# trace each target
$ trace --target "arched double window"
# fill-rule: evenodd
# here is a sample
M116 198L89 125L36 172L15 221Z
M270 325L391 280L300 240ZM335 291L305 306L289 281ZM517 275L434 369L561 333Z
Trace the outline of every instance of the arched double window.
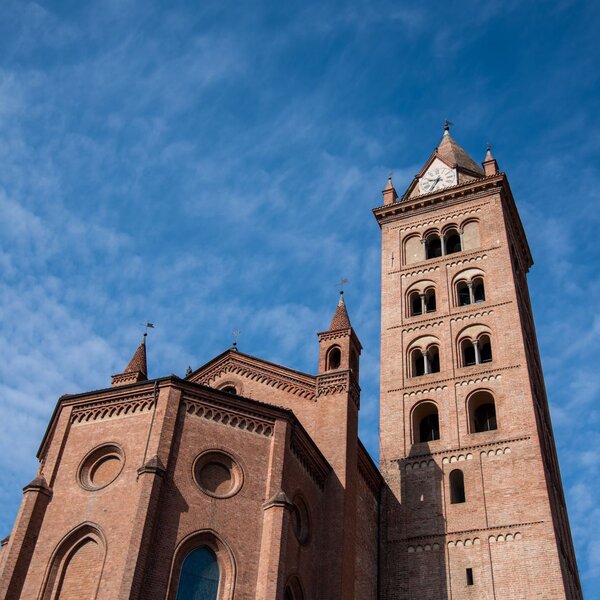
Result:
M484 333L480 335L475 339L466 338L461 341L460 345L461 349L462 363L463 367L471 366L486 363L492 361L492 353L490 336Z
M435 403L428 401L419 403L414 409L412 421L413 427L413 439L414 443L421 443L433 441L440 439L440 434L439 415L437 407Z
M203 546L194 549L187 555L182 564L177 593L176 600L217 600L220 577L220 572L218 563L215 554L208 548Z
M493 395L487 391L477 391L470 396L468 400L469 428L471 433L477 433L496 430L497 426L496 408Z
M423 291L416 290L410 293L408 298L409 316L416 316L435 311L436 309L436 297L435 290L432 286Z
M478 276L468 280L461 280L456 285L456 297L458 306L464 306L477 303L481 303L485 301L485 290L483 277Z
M425 350L416 347L411 353L411 376L416 377L436 373L440 371L440 363L439 348L435 345L431 345Z
M450 498L451 504L455 504L464 503L466 500L464 480L464 475L461 469L456 469L451 471L449 476Z

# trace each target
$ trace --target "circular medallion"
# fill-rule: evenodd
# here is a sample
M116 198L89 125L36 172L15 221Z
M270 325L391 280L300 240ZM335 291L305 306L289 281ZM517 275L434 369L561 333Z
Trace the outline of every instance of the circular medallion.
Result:
M208 495L217 498L228 498L234 495L241 489L243 482L243 472L240 466L233 457L221 451L212 450L202 454L194 461L193 472L194 479L202 491Z
M92 491L101 489L112 483L119 475L124 465L124 454L121 448L115 444L107 444L94 449L88 453L81 463L78 472L79 483L84 489Z

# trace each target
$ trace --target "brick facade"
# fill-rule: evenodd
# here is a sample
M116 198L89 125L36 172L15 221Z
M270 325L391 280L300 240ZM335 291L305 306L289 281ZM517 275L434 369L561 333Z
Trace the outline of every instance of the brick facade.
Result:
M381 473L358 440L360 346L341 296L329 329L319 334L318 375L307 375L230 349L187 376L147 380L145 341L123 373L113 376L112 388L60 398L39 451L40 471L26 488L13 530L0 551L0 600L59 599L175 600L184 561L194 548L206 547L219 565L218 599L351 600L581 598L525 278L532 261L506 178L489 153L481 168L447 135L400 201L390 179L384 193L384 205L374 211L382 232ZM418 191L433 167L445 173L451 187ZM426 259L429 235L439 235L452 251ZM494 420L489 412L490 397L496 410Z

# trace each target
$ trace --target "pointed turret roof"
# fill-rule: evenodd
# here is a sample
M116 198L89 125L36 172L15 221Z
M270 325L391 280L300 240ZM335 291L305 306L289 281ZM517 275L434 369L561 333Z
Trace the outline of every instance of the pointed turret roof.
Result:
M351 326L344 299L343 292L341 290L339 301L335 312L329 327L329 331L335 331L343 329L347 329L351 328Z
M442 137L435 152L436 155L450 166L464 169L483 176L483 170L452 137L449 130L449 125L446 123Z
M124 372L116 375L112 375L112 385L115 386L144 381L148 379L146 348L146 344L145 343L147 334L145 333L140 344L128 364Z
M459 185L465 181L483 177L486 175L482 166L475 162L467 153L453 138L450 133L450 122L446 121L443 134L438 145L434 150L420 171L414 178L409 186L402 196L401 201L420 195L419 180L427 171L436 160L443 162L449 167L456 170L457 176L457 182Z
M145 343L147 334L144 334L143 338L140 344L131 359L124 372L125 373L132 373L141 372L147 379L147 366L146 345Z

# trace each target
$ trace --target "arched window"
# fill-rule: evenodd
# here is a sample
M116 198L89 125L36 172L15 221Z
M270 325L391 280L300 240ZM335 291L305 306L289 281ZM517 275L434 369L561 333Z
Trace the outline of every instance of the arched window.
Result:
M415 407L413 414L413 434L414 442L418 443L434 441L440 439L439 417L437 407L433 402L423 402Z
M478 343L480 352L480 359L482 363L491 362L492 360L492 354L490 337L487 335L483 335L478 339Z
M411 316L416 316L422 314L423 310L421 294L417 291L411 293L409 297L410 313Z
M425 243L426 255L426 259L430 259L435 258L442 256L442 244L439 235L435 234L430 234L426 239Z
M450 498L451 504L455 504L464 503L466 500L465 494L464 477L462 470L456 469L451 472L449 476L450 492Z
M471 304L471 295L470 291L469 286L466 281L462 281L457 284L457 297L459 306L465 306Z
M476 433L497 430L497 422L495 404L494 398L491 393L484 391L478 391L469 398L468 407L471 433Z
M338 369L341 363L341 351L337 346L330 349L328 354L327 363L327 370L331 370Z
M425 302L426 312L434 312L436 309L436 300L435 289L431 288L425 292Z
M478 277L473 279L472 283L472 287L473 297L475 303L480 303L485 301L485 295L484 282L482 277Z
M496 416L495 407L493 403L488 403L480 405L474 412L474 418L475 432L483 432L497 429Z
M420 349L416 349L411 352L411 357L412 369L411 374L414 377L440 372L440 366L439 351L437 346L431 346L425 351Z
M439 428L439 418L437 414L432 414L423 418L420 423L419 430L419 438L421 442L426 442L440 439Z
M461 341L460 345L462 358L462 366L466 367L486 363L492 361L492 354L491 343L489 335L484 334L474 341L468 338Z
M462 249L461 242L461 238L459 232L455 229L451 229L446 232L444 236L445 244L445 254L450 254L460 252Z
M480 303L485 301L485 296L484 279L480 276L476 276L469 280L463 280L456 283L456 298L458 306L464 306L476 303Z
M440 363L439 350L437 346L433 346L428 349L427 353L427 357L429 362L429 373L436 373L440 371Z
M190 552L186 557L182 565L176 600L217 600L220 576L219 568L216 557L212 551L206 547L198 547Z
M48 574L44 583L42 600L78 600L82 598L95 598L102 573L105 553L105 545L104 538L99 529L91 524L84 524L73 531L62 541L53 556ZM85 577L80 576L85 572Z
M436 309L436 297L434 288L428 288L425 292L414 291L410 293L408 298L409 312L409 316L416 316L435 311Z
M220 389L223 391L230 394L237 394L237 391L235 387L231 385L229 385L222 388Z
M461 343L462 347L463 366L471 366L477 364L477 359L474 345L472 341L467 339Z

